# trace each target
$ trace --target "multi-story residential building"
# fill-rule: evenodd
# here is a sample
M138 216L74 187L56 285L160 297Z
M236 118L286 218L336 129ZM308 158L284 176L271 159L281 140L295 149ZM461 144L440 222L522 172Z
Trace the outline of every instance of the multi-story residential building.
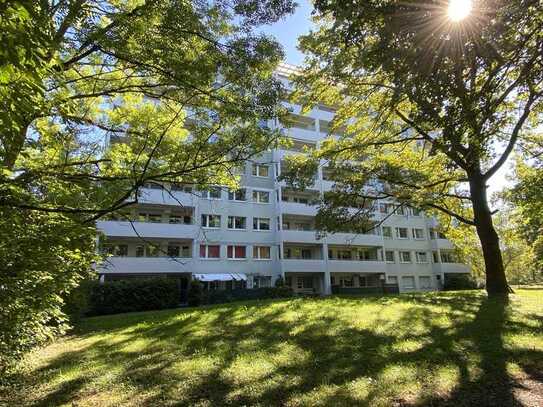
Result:
M286 156L317 146L327 135L334 112L326 106L318 106L306 115L301 115L299 106L289 105L292 111L292 127L283 131L292 141L287 150L277 149L266 152L252 162L247 162L241 177L241 189L232 192L220 187L198 192L189 186L167 185L151 185L143 190L139 205L130 209L123 219L98 221L98 228L106 238L105 249L112 255L97 269L102 279L124 278L130 276L166 275L179 277L183 286L192 278L198 278L207 288L258 287L272 286L280 276L294 291L328 294L333 291L370 290L375 287L396 286L401 291L438 290L450 275L470 272L466 266L457 262L452 244L437 229L436 220L415 209L396 205L392 202L376 202L374 217L381 225L367 234L338 233L319 236L315 229L316 206L311 204L333 186L328 179L326 168L320 168L311 187L303 191L292 190L284 181L278 180ZM288 67L284 66L277 73L287 84ZM280 126L277 122L268 126Z

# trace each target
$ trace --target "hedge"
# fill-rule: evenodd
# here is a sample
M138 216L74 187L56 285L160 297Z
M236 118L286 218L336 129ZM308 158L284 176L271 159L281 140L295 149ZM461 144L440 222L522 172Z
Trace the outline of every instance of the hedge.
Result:
M156 310L174 308L180 305L180 290L176 279L158 278L117 280L111 281L107 281L102 284L97 283L90 288L87 315L101 315L139 311Z
M264 288L243 289L223 290L219 290L201 291L201 304L215 304L246 300L264 299L287 298L294 296L292 289L288 287L266 287ZM191 297L191 293L189 291L189 298Z
M447 275L445 279L443 288L445 291L460 290L465 290L476 289L478 288L477 284L473 278L468 274L460 274L456 275Z

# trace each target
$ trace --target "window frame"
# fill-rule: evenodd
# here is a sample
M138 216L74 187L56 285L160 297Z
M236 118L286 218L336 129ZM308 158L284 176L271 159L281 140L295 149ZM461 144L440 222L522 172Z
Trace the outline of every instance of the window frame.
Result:
M408 264L412 263L412 260L411 251L401 250L397 253L399 253L399 257L400 263L404 264ZM404 260L403 255L404 253L408 253L409 255L409 260L407 261Z
M396 238L398 239L405 240L409 240L409 228L405 227L396 227ZM401 237L400 234L400 230L405 230L405 237Z
M258 163L253 163L252 170L252 176L262 178L269 178L270 176L270 166L266 164ZM261 175L261 168L265 168L266 175Z
M227 245L227 260L239 261L246 260L247 260L247 246L245 245L229 244L231 245ZM237 257L236 252L237 247L238 248L243 248L244 253L244 257Z
M201 214L201 227L207 229L220 229L221 225L221 215L211 214ZM209 226L210 222L210 220L209 222L210 217L216 217L218 220L218 226ZM205 225L203 221L204 217L207 217L204 219L208 220L205 222Z
M396 263L396 259L395 252L394 250L385 250L385 262L388 263ZM389 260L387 256L388 253L392 253L392 260Z
M270 191L256 189L252 191L252 195L253 201L254 203L263 204L270 204L271 200L271 195ZM261 201L260 198L263 194L267 195L267 201Z
M247 217L230 215L227 218L227 230L243 231L247 230ZM238 219L242 219L243 226L242 228L238 227L237 226L237 220L240 220ZM230 223L231 221L232 219L232 224Z
M419 264L427 264L429 263L428 252L424 251L417 251L415 252L416 256L416 262ZM420 254L424 254L425 260L423 261L420 260Z
M271 246L263 245L256 245L254 246L253 247L253 257L251 257L255 260L262 261L271 261ZM269 257L262 257L261 254L261 249L268 249L268 253Z
M221 258L221 245L219 244L210 244L200 243L199 248L199 258L203 260L220 260ZM209 257L209 248L212 247L218 247L218 257ZM205 247L204 251L205 253L205 257L202 257L202 247Z
M272 230L271 219L272 218L254 217L253 218L253 230L255 231L259 231L268 232ZM264 221L268 220L267 221L268 225L268 229L261 229L261 221L265 220ZM255 225L259 227L255 228Z

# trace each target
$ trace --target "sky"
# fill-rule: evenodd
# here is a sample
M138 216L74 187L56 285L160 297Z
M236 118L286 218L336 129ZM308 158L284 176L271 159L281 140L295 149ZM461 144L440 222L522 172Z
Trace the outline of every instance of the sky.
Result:
M265 27L263 31L275 37L278 42L282 45L285 53L285 58L284 62L294 65L302 65L304 56L297 48L297 40L299 36L307 33L311 27L311 23L310 18L312 10L312 6L308 0L297 0L298 6L295 13L270 26ZM489 181L489 193L500 191L508 184L505 178L507 173L511 171L510 162L504 165Z

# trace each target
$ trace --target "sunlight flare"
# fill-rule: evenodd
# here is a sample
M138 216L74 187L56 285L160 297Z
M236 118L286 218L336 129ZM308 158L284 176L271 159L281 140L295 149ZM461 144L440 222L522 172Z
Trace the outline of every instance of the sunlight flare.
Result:
M449 0L448 11L447 10L448 18L454 22L458 22L464 19L471 13L473 5L472 4L472 0Z

